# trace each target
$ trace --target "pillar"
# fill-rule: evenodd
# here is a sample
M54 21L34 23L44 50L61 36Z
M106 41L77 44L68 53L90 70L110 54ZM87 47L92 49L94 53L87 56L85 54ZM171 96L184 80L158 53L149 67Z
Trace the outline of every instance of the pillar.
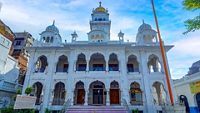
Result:
M109 67L108 63L109 59L109 56L105 56L106 66L106 71L109 71Z
M108 93L110 93L109 89L107 89L106 94L106 105L110 105L110 94Z
M90 91L86 90L85 91L85 101L84 105L88 105L88 92Z

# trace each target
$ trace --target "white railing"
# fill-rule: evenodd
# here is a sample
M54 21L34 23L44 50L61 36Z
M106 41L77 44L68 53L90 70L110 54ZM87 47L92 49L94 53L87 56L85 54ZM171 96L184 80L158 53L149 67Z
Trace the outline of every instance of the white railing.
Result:
M64 103L63 110L62 108L61 113L66 113L71 104L71 99L69 99Z
M126 100L124 99L122 99L123 104L124 106L128 112L128 113L132 113L130 109Z

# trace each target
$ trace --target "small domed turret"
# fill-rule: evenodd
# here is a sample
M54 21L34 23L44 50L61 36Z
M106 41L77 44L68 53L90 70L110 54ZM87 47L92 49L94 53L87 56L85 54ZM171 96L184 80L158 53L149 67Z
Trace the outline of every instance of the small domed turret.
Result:
M47 31L57 33L59 33L59 31L57 27L55 25L55 21L53 21L53 24L47 27L46 30Z
M142 32L146 30L152 30L151 26L148 24L144 23L144 20L143 23L138 29L138 32Z
M99 2L99 8L98 6L95 10L95 12L107 12L107 10L103 7L101 6L101 2Z
M55 26L55 21L53 21L53 24L47 27L46 30L41 33L41 37L40 40L44 45L49 46L57 46L61 44L62 42L61 36L60 36L58 28Z
M148 24L144 23L144 20L143 23L138 29L138 32L136 38L136 40L137 44L144 45L142 44L146 44L157 43L158 42L157 38L156 31L152 29L152 27Z

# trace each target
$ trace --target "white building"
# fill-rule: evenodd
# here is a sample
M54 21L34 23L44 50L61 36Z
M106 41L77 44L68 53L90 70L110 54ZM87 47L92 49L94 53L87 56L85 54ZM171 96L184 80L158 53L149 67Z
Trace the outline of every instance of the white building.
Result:
M17 67L17 63L18 63L16 59L9 55L9 53L12 43L10 40L1 34L0 35L0 108L10 106L8 105L13 104L13 96L15 95L16 91L19 86L18 85L18 81L17 81L19 73L19 68Z
M80 110L79 108L101 106L106 106L106 108L117 106L122 108L126 102L131 110L136 109L145 113L154 113L162 111L161 105L170 103L168 90L164 72L162 60L156 31L149 25L143 22L138 31L136 42L124 42L124 33L120 32L118 41L114 41L110 40L110 32L111 22L108 11L100 5L91 12L92 19L90 22L90 31L88 34L88 41L77 41L78 36L75 31L72 35L72 43L62 43L62 39L57 28L54 23L46 28L46 30L41 33L40 41L36 42L32 47L28 48L30 53L30 60L23 90L23 93L27 86L33 86L33 90L32 95L36 95L37 99L36 104L39 111L43 113L46 107L54 112L67 107L66 103L70 103L70 105L68 113L74 113L73 108ZM166 51L170 50L173 46L169 45L165 45ZM108 113L126 113L124 112L113 112L109 111Z
M178 99L179 97L180 102L184 103L186 107L186 111L189 113L200 113L200 61L198 61L194 63L193 64L189 71L187 75L180 79L175 80L174 82L174 86Z

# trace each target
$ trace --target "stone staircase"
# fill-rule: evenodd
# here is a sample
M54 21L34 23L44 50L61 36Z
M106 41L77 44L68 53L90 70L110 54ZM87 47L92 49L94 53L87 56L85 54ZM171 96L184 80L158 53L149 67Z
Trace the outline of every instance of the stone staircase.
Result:
M128 112L124 106L70 106L66 112L67 113L128 113Z

